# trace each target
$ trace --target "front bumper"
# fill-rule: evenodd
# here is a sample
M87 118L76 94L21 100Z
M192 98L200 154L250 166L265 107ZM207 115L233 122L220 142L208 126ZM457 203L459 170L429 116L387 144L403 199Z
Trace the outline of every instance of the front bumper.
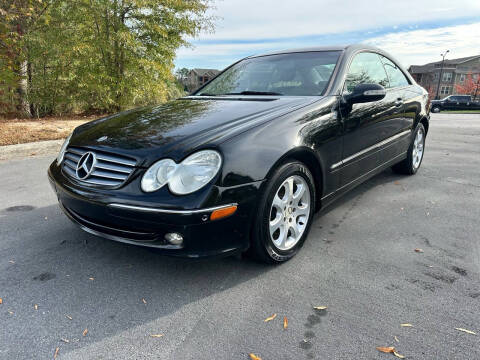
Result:
M156 203L143 203L139 206L130 198L120 195L114 196L111 191L104 194L100 191L84 187L80 188L71 183L54 162L50 167L48 173L49 180L57 196L61 208L68 217L85 231L111 240L159 249L166 254L187 257L201 257L221 255L246 250L249 245L249 234L257 197L262 181L254 182L230 188L215 188L216 199L207 206L190 209L174 209L169 206L162 206ZM237 204L237 210L233 215L217 220L210 220L210 214L215 210L231 204ZM165 234L174 232L181 234L184 240L182 245L172 245L165 240Z

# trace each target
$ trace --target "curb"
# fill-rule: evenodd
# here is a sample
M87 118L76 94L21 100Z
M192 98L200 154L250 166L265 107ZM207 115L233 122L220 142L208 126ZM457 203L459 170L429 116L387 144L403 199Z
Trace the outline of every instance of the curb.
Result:
M19 144L0 146L0 161L13 160L24 159L29 157L38 156L56 155L64 141L64 138L59 140L50 140Z

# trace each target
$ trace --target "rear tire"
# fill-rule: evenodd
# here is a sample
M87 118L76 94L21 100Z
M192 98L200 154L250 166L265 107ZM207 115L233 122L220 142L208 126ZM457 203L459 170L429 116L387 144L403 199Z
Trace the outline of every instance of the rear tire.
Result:
M425 142L426 132L423 124L419 123L416 128L410 145L408 151L407 158L400 162L396 164L392 167L393 171L397 173L409 175L413 175L417 172L420 167L423 158L425 146Z
M296 161L292 161L280 166L269 179L263 192L253 224L251 244L248 254L257 260L272 264L282 263L292 258L302 246L308 234L315 210L316 198L316 191L312 174L304 164Z

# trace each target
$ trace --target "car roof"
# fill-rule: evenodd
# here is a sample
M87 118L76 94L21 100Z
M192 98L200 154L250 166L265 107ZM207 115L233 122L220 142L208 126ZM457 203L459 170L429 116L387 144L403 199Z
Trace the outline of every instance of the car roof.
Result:
M382 50L373 46L362 44L351 44L347 45L339 45L323 46L300 48L287 49L258 54L247 57L251 58L274 55L293 53L309 52L332 51L344 51L348 49L353 51L360 50L374 50L372 51L383 53Z

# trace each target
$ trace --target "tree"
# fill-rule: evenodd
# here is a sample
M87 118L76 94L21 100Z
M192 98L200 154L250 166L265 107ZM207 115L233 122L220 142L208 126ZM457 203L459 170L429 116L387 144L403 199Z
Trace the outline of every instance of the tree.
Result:
M480 82L480 74L475 74L469 73L468 75L467 73L463 83L455 85L455 92L458 94L462 94L471 95L474 99L476 96L479 92Z
M186 68L180 68L175 72L175 76L178 81L182 84L182 86L186 91L187 87L187 83L188 75L190 70Z
M0 73L0 96L6 96L11 100L6 106L13 107L26 114L31 114L31 108L28 101L29 88L28 87L28 79L31 75L30 63L28 61L28 48L26 48L24 40L36 23L45 13L51 2L47 0L43 4L41 0L4 0L0 5L0 65L2 65ZM12 97L12 91L15 87L16 95ZM5 112L5 107L3 112L0 108L0 113ZM16 86L12 85L16 82Z
M172 74L176 50L181 46L189 46L187 39L195 37L202 31L213 30L212 18L206 15L211 0L3 0L10 3L8 9L9 19L0 21L0 31L4 25L10 35L15 24L21 23L22 32L17 32L17 46L8 53L16 55L16 60L7 72L16 76L18 82L27 83L27 91L21 92L21 97L31 102L33 110L39 115L65 113L74 111L95 112L112 112L135 106L162 102L182 94L182 90ZM0 61L9 61L2 50ZM9 37L0 35L0 48L3 39ZM8 77L2 74L1 83Z

